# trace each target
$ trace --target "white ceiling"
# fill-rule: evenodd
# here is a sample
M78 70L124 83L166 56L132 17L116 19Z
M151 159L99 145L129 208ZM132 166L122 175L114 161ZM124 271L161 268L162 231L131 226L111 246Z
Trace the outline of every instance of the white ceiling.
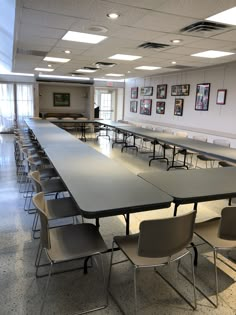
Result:
M186 34L179 30L195 22L201 21L210 16L232 7L236 6L236 0L94 0L19 0L17 3L15 37L14 72L39 73L34 71L34 67L47 68L48 63L43 60L43 56L32 55L29 51L38 51L43 52L48 56L69 58L72 60L65 64L51 63L54 69L53 75L69 75L82 67L94 67L96 62L116 62L116 66L112 68L100 69L96 72L85 76L103 78L106 73L124 73L126 78L147 76L175 71L171 62L176 61L178 66L187 66L196 68L236 61L236 55L214 59L194 57L189 55L206 50L222 50L236 53L236 27L230 26L224 30L209 32L202 32ZM96 45L60 40L68 30L108 36L107 39ZM144 57L135 61L122 61L107 59L112 55L118 53L139 55ZM170 45L169 47L160 49L149 49L137 48L137 46L148 41ZM159 66L163 69L152 71L134 70L138 66ZM105 15L113 11L118 12L121 16L116 20L110 20ZM105 27L108 31L104 33L89 30L95 26ZM172 44L169 40L178 38L183 41L179 44ZM67 48L72 52L69 56L63 52ZM17 49L24 49L22 53L17 53Z

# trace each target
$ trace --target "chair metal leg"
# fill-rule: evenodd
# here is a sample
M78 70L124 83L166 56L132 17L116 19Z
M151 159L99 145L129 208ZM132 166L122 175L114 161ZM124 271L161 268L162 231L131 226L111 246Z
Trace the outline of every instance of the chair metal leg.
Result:
M137 308L137 268L138 267L134 266L134 300L135 312L134 314L136 315L138 311Z
M41 306L40 311L40 315L44 314L43 313L45 303L47 295L49 284L51 276L53 265L52 261L50 264L50 267L48 275L47 282L45 287L44 296Z
M215 281L216 297L216 307L218 307L218 290L219 292L218 285L218 278L217 263L217 253L215 248L213 252L214 256L214 261L215 277Z
M193 288L194 304L194 310L198 309L197 308L196 295L196 287L195 278L194 265L194 261L193 256L190 252L191 261L192 277Z

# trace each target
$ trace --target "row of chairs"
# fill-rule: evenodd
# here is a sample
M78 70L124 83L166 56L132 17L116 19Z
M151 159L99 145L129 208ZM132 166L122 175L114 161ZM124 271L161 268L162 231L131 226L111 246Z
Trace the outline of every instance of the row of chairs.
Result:
M55 264L68 261L86 259L89 257L99 257L103 279L104 301L103 305L88 311L93 311L106 307L108 303L108 292L113 295L111 285L112 271L114 267L113 262L114 252L115 246L118 246L134 267L134 305L135 313L138 313L137 298L137 270L144 268L154 268L157 273L164 279L163 275L155 268L168 265L174 262L180 262L183 257L190 255L192 251L189 245L192 240L194 232L203 240L212 246L214 254L216 289L216 302L212 302L216 307L218 304L218 282L216 262L218 249L236 249L236 231L235 227L236 217L236 208L230 207L223 209L221 218L195 225L195 221L196 211L191 211L184 215L169 218L153 220L148 220L141 222L138 234L132 235L114 237L108 280L108 285L105 280L105 273L103 265L103 256L107 251L107 247L97 227L89 223L79 223L75 221L71 224L50 227L50 220L63 217L63 211L75 208L71 213L72 218L79 213L79 211L71 198L63 196L56 199L47 199L47 191L45 187L60 182L59 177L40 178L40 169L37 169L39 163L36 157L37 165L30 165L29 174L33 190L32 196L32 200L36 210L35 217L40 217L40 241L35 262L36 270L36 277L40 276L39 269L45 265L41 263L42 252L45 252L49 262L49 270L45 287L43 300L41 305L40 314L43 314L47 298L49 285ZM194 310L197 307L195 277L193 262L191 261L190 267L192 276L190 281L193 285L193 302L189 301L180 293L191 306ZM35 150L36 140L30 135L24 134L20 137L23 146ZM61 189L54 189L54 193L58 194L66 190L66 186ZM33 150L29 150L26 160L28 161L33 157L29 155Z

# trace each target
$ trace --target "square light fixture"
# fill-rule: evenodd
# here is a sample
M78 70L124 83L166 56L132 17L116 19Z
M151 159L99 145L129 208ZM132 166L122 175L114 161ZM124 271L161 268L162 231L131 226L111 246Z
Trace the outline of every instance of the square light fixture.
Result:
M52 62L65 63L70 61L72 59L65 58L51 57L46 57L42 60Z
M192 54L191 56L197 57L210 58L216 58L232 55L235 53L221 51L211 50L207 50L209 51L199 52L201 53Z
M151 70L149 71L154 70L161 69L161 67L153 66L138 66L140 67L135 67L135 69L140 70Z
M82 69L77 69L76 72L87 73L92 73L98 71L96 70L90 69L86 69L80 68Z
M124 76L124 74L117 74L113 73L109 73L105 75L107 76L120 77Z
M233 7L233 8L223 11L215 15L211 16L205 19L207 20L215 22L217 22L232 25L236 25L236 7Z
M84 33L72 31L68 31L62 38L62 40L72 41L79 42L94 44L96 44L106 39L107 37L108 36L95 35L87 33Z
M51 68L36 68L33 70L47 72L51 72L55 70Z
M110 57L109 58L109 59L124 60L131 61L136 60L142 58L142 56L129 55L123 54L116 54Z

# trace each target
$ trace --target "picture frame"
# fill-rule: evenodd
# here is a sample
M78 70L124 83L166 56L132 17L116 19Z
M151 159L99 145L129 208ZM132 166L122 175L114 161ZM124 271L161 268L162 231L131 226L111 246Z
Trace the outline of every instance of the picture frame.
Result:
M53 106L62 107L69 107L70 105L70 93L66 93L54 92L53 95Z
M178 98L175 99L174 111L174 115L177 116L181 116L183 115L183 111L184 99Z
M160 84L162 85L157 85L157 89L156 96L157 99L166 99L167 95L167 84Z
M157 101L156 104L156 114L161 114L161 115L165 114L165 102L162 101L162 102Z
M130 101L130 112L137 113L138 101Z
M153 94L153 87L142 87L141 90L141 95L144 96L152 96Z
M220 105L224 105L226 101L226 97L227 91L226 89L218 89L217 91L216 104Z
M138 87L135 87L131 88L131 99L137 99L138 97Z
M195 110L204 111L208 111L209 104L210 90L210 83L199 83L201 84L197 84L196 89L196 95L195 106Z
M190 90L190 84L182 84L180 85L175 85L171 86L171 96L189 96Z
M151 115L152 107L152 100L150 99L144 99L140 100L140 114L145 115Z

